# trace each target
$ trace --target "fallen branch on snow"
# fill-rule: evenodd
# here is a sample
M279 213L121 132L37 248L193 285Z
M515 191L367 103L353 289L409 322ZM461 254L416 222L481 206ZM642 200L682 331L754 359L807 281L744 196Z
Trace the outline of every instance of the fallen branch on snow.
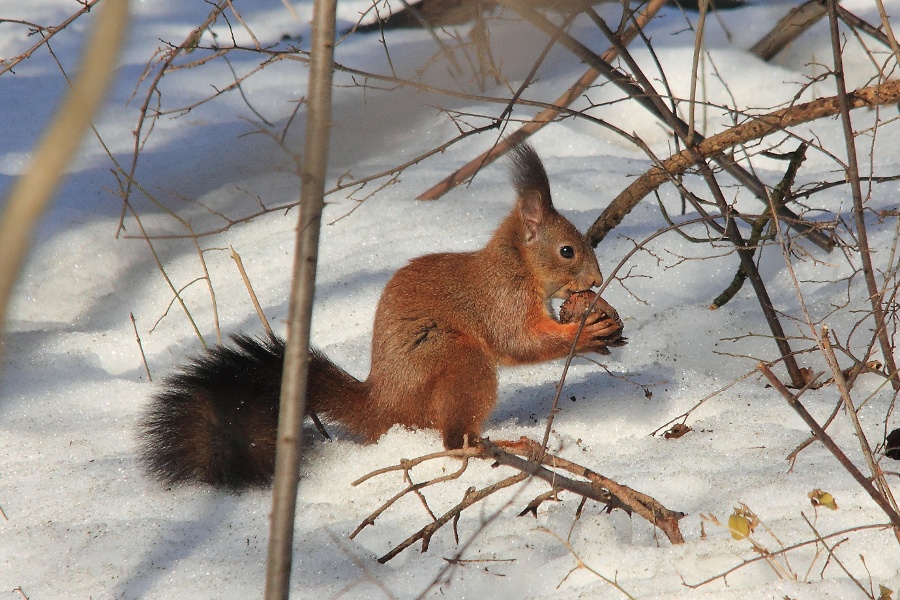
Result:
M503 441L493 442L486 438L478 441L477 445L422 456L415 459L401 460L399 464L374 471L352 483L356 486L376 476L402 470L409 485L384 503L359 524L350 536L354 537L367 527L375 524L376 519L401 498L411 493L417 495L432 518L431 522L399 544L377 561L384 564L418 541L422 541L422 552L427 551L432 535L452 520L457 541L456 527L459 517L464 510L498 491L534 477L544 480L551 485L553 492L568 491L606 505L608 510L620 508L631 514L637 514L660 529L674 545L684 542L677 522L686 515L668 509L651 497L631 489L578 464L542 451L541 444L523 436L517 441ZM472 458L493 461L495 466L504 466L516 469L518 473L480 489L469 487L458 504L439 517L432 512L421 490L426 488L459 478L465 471ZM461 467L452 473L427 481L413 483L409 473L412 468L429 460L449 457L462 459ZM549 497L546 493L539 496L520 515L535 513L538 505ZM564 476L560 471L571 473L581 479Z

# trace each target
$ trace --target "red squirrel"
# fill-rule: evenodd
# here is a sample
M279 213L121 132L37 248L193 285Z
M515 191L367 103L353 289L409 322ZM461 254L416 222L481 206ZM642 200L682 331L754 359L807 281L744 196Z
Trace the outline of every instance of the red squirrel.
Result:
M472 252L429 254L415 259L392 275L381 296L374 319L370 373L364 381L358 380L313 349L306 409L365 442L374 442L395 424L438 430L447 449L481 438L482 427L497 402L497 366L540 362L567 356L577 332L579 321L563 324L554 318L549 302L601 284L602 277L595 254L583 235L554 209L545 168L530 144L520 144L511 151L511 179L517 195L516 205L483 249ZM151 475L168 484L200 482L235 490L272 481L284 345L281 339L264 340L235 335L233 345L212 348L167 378L141 420L142 462ZM575 351L608 353L607 347L623 345L621 320L606 316L583 328Z

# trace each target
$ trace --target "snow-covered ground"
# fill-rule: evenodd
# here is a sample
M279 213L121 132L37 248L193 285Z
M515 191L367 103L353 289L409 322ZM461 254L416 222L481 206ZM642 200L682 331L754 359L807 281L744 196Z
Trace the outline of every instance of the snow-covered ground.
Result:
M804 450L791 472L784 458L809 432L781 397L753 375L707 401L687 422L695 431L675 441L649 433L777 353L749 286L718 312L707 308L737 268L736 256L667 234L630 260L629 291L614 282L604 294L624 318L630 343L596 364L576 358L550 440L555 451L688 514L680 523L687 543L675 547L644 521L588 503L577 521L578 498L565 493L529 518L515 515L546 486L537 482L498 495L464 513L458 524L464 560L449 528L436 534L426 554L413 547L384 566L374 560L430 521L418 498L405 498L354 539L347 537L362 520L405 485L397 473L351 487L351 482L372 470L442 448L434 432L394 429L373 446L308 436L298 503L292 585L295 597L414 598L440 576L428 597L565 598L704 598L849 598L863 595L838 562L865 587L900 589L900 547L890 531L866 528L830 539L836 558L810 544L779 558L781 573L761 560L697 590L688 587L756 556L750 543L700 519L713 514L723 523L741 502L753 510L772 534L757 528L757 542L773 551L816 538L807 518L821 535L886 522L886 517L820 444ZM154 381L202 347L150 253L131 214L115 239L122 208L112 162L95 138L87 140L52 210L42 223L8 316L0 395L0 587L1 598L249 598L261 595L271 502L265 490L236 495L199 487L165 489L137 467L136 422L155 387L148 382L129 315L133 314ZM357 205L378 183L329 195L322 237L313 341L358 377L366 375L371 324L378 295L391 273L417 254L479 248L513 204L503 165L488 166L473 182L432 203L412 199L488 146L494 133L472 137L403 172L398 182ZM202 232L225 224L212 211L237 219L258 209L297 200L299 187L290 158L275 141L306 89L305 65L284 59L245 80L242 96L234 90L183 115L160 118L141 151L136 178L145 191ZM503 106L397 88L380 81L365 91L339 72L329 186L349 174L358 178L393 167L455 136L456 127L438 108L499 116ZM761 1L709 20L705 94L712 102L765 109L790 100L832 55L825 22L820 23L768 65L746 51L791 5ZM273 213L200 240L212 280L223 334L262 331L228 247L238 251L270 322L283 333L296 213ZM557 207L584 229L617 193L651 165L645 154L586 120L570 119L547 127L532 140L548 167ZM116 86L96 126L105 144L127 170L145 84L137 82L160 40L177 44L206 17L212 5L196 0L132 2L134 17ZM21 172L66 83L46 48L0 79L0 195ZM485 432L492 438L540 437L561 366L558 362L501 371L500 403ZM377 35L350 36L337 46L336 61L357 69L413 76L436 48L427 32L388 33L390 65ZM196 250L189 239L160 239L152 244L183 298L206 341L216 341L210 298ZM800 280L836 283L808 284L806 302L817 319L847 301L848 258L801 243L816 260L794 263ZM681 13L669 7L647 28L676 95L688 95L693 38ZM547 41L526 24L509 19L491 26L492 53L515 89ZM295 3L297 21L278 0L235 5L262 45L309 34L310 2ZM166 76L160 87L163 110L194 104L234 80L222 60ZM602 269L608 273L633 244L664 225L654 201L647 199L597 248ZM641 136L662 157L671 150L664 129L634 103L615 103L591 112ZM524 97L551 101L586 68L563 50L552 51ZM0 1L0 17L54 25L79 8L75 0ZM797 295L778 249L764 252L761 268L776 307L799 318ZM483 487L509 474L481 463L453 483L425 494L438 515L456 504L469 486ZM860 415L871 442L881 441L890 395L868 374L856 385L856 399L871 397ZM874 147L874 175L895 175L900 165L896 123L860 145L865 166ZM185 228L145 196L134 195L134 205L149 233L184 235ZM91 19L88 14L51 42L54 53L71 73ZM430 63L420 79L439 86L481 93L469 70L453 81L446 60ZM797 182L839 179L844 176L826 153L811 150ZM22 25L0 23L0 57L12 57L35 43ZM797 131L843 156L840 122L828 119ZM851 88L866 83L872 65L851 36L846 56ZM858 465L864 464L850 424L843 415L828 430ZM838 187L809 201L848 220L849 191ZM874 211L897 209L898 183L875 185L869 202ZM804 395L805 404L821 422L838 396L828 387ZM880 225L872 213L872 247L890 248L896 216ZM806 495L817 487L833 494L840 509L815 511ZM753 165L768 184L777 183L785 164L761 157ZM261 62L258 55L230 53L231 68L243 75ZM605 47L588 20L577 20L574 32L597 50ZM856 316L843 308L826 321L846 338ZM350 26L367 2L356 0L339 4L341 26ZM284 142L289 151L302 148L302 106ZM852 0L843 6L877 23L875 2ZM412 472L420 480L457 466L449 461ZM832 84L821 80L805 92L805 99L833 94ZM510 90L488 78L483 94L508 98ZM607 85L589 91L596 104L618 97ZM715 132L730 120L709 109L707 132ZM679 201L673 187L660 189L673 215ZM867 306L856 278L849 308ZM239 44L253 40L229 12ZM634 55L650 70L653 57L639 44ZM875 119L869 110L853 114L859 129ZM801 364L824 369L816 355L803 355ZM788 320L789 335L807 334L802 324ZM617 23L617 8L605 5L601 12ZM221 22L216 29L222 44L231 38ZM578 564L575 554L617 588ZM741 194L740 205L755 211L754 200ZM681 260L713 254L715 261Z

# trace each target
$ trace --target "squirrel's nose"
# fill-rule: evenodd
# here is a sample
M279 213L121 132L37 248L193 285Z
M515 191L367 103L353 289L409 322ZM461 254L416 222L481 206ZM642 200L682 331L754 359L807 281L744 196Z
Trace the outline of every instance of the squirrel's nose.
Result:
M590 290L593 288L599 287L603 281L602 274L596 273L594 274L585 274L573 280L575 287L572 291L583 291Z

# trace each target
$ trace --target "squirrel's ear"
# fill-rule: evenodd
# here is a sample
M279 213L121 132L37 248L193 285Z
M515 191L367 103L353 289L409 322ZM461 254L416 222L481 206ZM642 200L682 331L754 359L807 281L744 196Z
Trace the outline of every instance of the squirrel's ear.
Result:
M536 152L529 144L523 142L510 149L510 169L512 182L517 194L517 208L524 224L526 233L525 243L532 243L537 236L540 224L555 211L551 199L549 183L545 170L539 157Z
M517 210L524 226L525 234L525 244L531 244L537 239L541 224L545 221L546 212L543 208L543 203L538 194L531 192L532 193L520 194L517 200Z

